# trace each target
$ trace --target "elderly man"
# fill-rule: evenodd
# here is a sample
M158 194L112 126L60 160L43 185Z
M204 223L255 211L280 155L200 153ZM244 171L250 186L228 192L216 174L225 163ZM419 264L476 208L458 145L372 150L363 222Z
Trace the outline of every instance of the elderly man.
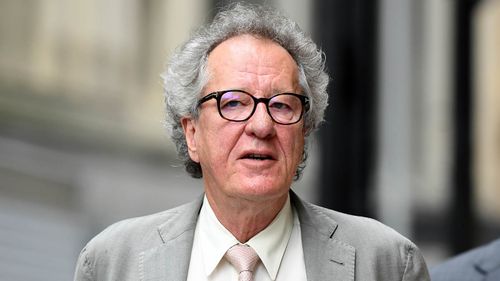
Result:
M371 219L351 216L322 208L303 201L290 190L291 182L299 177L305 161L305 140L321 123L326 106L328 77L324 70L324 56L314 43L291 20L263 7L237 4L219 13L211 24L199 30L174 54L164 75L167 125L188 173L203 180L205 195L193 202L158 214L122 221L108 228L89 242L80 255L75 280L342 280L429 280L425 262L414 244L391 229Z

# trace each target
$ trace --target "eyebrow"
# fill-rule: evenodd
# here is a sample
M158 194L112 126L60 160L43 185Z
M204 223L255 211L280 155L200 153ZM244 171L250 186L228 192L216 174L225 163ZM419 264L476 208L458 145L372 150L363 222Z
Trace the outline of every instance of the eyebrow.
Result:
M229 88L221 90L214 91L208 92L210 93L217 92L230 91L234 90L235 91L242 91L250 94L254 96L255 96L255 91L250 90L247 88L243 87L241 88L237 87L235 88ZM290 90L284 90L286 91L278 90L273 90L269 96L268 94L269 97L272 96L285 93L302 94L304 94L304 90L303 92L300 88L298 91Z

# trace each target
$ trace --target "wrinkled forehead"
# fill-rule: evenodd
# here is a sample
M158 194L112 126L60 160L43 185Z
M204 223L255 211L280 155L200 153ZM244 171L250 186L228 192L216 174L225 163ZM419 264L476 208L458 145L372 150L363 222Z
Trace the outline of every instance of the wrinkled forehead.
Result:
M215 49L221 45L222 44L234 41L238 41L240 39L244 38L249 40L253 40L262 42L266 42L267 44L276 45L276 47L280 47L281 49L289 54L296 63L297 61L295 58L293 53L284 46L277 41L273 39L257 33L242 33L240 34L234 34L227 37L217 42L210 47L206 54L209 58L214 49Z
M299 73L297 64L287 50L277 43L269 39L256 37L252 35L241 35L225 40L212 50L208 57L207 68L209 75L209 88L213 84L226 84L230 82L245 85L249 83L257 87L269 87L274 91L280 91L297 92L299 84Z

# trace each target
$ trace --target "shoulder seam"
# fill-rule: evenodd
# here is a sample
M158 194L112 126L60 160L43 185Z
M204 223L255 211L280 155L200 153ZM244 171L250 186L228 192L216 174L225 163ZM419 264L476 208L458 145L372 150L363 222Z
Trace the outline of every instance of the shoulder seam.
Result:
M400 280L405 280L405 278L408 268L410 264L410 262L413 257L414 251L414 247L413 247L410 245L409 245L406 251L406 259L405 266L403 272L402 279Z

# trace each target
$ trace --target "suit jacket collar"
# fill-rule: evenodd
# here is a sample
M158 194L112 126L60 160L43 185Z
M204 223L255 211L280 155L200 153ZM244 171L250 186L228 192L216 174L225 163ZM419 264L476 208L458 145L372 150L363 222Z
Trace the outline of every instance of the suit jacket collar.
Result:
M338 240L333 236L339 225L324 213L323 209L301 200L292 190L290 194L291 202L297 212L300 223L307 278L312 281L318 281L325 280L334 276L339 280L354 280L355 249L350 245ZM159 246L143 253L141 257L141 280L172 280L186 280L188 271L196 224L198 216L204 197L200 196L197 200L167 212L172 214L167 221L158 227L158 233L163 243Z

